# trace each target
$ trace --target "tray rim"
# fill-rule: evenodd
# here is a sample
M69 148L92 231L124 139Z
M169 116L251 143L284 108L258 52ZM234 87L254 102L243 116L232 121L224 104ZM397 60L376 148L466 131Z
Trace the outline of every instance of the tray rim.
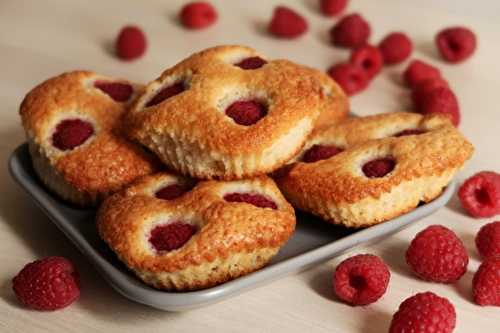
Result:
M98 252L77 229L70 224L64 222L65 216L49 200L57 200L31 176L27 180L22 173L26 170L21 159L22 154L27 152L27 143L22 143L9 156L8 167L11 176L43 212L57 227L82 253L90 262L104 279L117 291L130 300L163 310L170 311L182 311L207 305L242 293L250 289L266 284L283 277L306 269L337 256L350 249L364 243L388 236L433 213L443 206L448 202L455 191L456 183L453 179L436 199L392 220L360 230L333 242L265 267L255 272L211 288L196 291L184 292L168 292L154 289L139 281L140 286L129 281L130 278L138 279L131 274L125 274L102 256Z

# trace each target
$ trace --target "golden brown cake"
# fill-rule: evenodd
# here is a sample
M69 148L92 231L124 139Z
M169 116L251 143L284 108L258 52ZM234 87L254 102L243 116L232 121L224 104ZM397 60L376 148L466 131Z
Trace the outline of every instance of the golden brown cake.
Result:
M312 70L285 60L267 60L252 49L240 46L218 46L195 54L165 72L157 79L147 85L145 91L128 113L127 124L129 136L140 142L159 156L161 160L171 168L185 175L205 179L238 179L270 172L280 167L299 152L313 128L326 103L332 99L325 90L332 90L335 84L330 81L325 85L320 82L317 75L312 75Z
M97 225L100 236L126 265L146 283L160 289L184 291L206 288L225 282L261 268L272 258L291 236L295 227L294 210L281 194L272 179L265 176L258 178L228 182L218 181L202 181L197 183L192 180L166 173L143 177L130 187L106 199L97 214Z
M312 213L333 224L340 224L350 227L363 227L379 223L394 218L415 208L421 201L428 202L439 196L455 174L472 155L473 147L446 118L435 115L422 116L418 114L400 112L360 118L353 118L327 128L319 129L313 133L303 150L292 163L276 174L276 181L286 198L297 208Z
M62 74L43 82L27 94L20 107L20 113L27 138L34 168L43 183L51 190L64 199L79 206L95 205L106 196L141 176L152 173L159 168L155 158L144 152L142 148L121 136L121 118L127 106L134 98L142 87L123 80L105 77L88 71L75 71Z

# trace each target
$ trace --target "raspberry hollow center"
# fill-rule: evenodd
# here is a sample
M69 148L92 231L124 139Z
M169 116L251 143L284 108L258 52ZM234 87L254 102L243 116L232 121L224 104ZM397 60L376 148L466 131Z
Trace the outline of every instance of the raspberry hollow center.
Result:
M312 163L321 160L327 159L343 151L343 150L339 148L332 145L314 145L306 151L302 157L302 161L308 163Z
M275 210L278 208L275 202L264 196L259 194L247 193L241 193L236 192L232 193L229 193L224 196L224 200L228 202L242 202L250 204L260 208L270 208Z
M407 129L402 131L401 131L393 135L394 137L398 137L412 135L417 135L425 133L425 131L424 130L416 129Z
M368 162L363 165L362 169L365 175L369 178L376 178L383 177L391 172L395 168L396 162L391 158L380 158Z
M181 196L185 193L191 190L193 186L177 184L172 184L164 187L160 189L155 193L155 197L159 199L168 200L172 200L177 198Z
M169 98L178 94L179 94L185 90L185 87L183 82L179 82L172 85L163 88L159 91L156 94L145 106L150 107L158 104Z
M78 146L82 145L84 143L94 134L94 130L93 125L89 122L79 119L68 119L64 120L57 125L54 133L52 136L52 144L57 148L64 151L73 149Z
M253 100L248 101L237 101L231 104L225 111L226 115L233 119L238 125L248 126L252 125L256 123L267 114L267 107L263 104Z
M257 56L253 57L249 57L244 59L238 63L235 64L235 66L239 67L245 70L257 69L263 66L267 63L267 61Z
M168 224L158 226L153 229L150 234L149 241L154 248L158 252L166 252L174 250L179 248L189 241L190 238L195 234L197 230L196 226L186 223L180 221L176 221Z
M99 89L108 95L117 102L124 102L129 100L133 92L133 88L131 84L121 82L97 81L93 84L95 88Z

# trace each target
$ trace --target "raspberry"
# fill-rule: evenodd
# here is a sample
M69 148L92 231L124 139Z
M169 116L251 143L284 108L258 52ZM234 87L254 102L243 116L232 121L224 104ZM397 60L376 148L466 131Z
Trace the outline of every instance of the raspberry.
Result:
M469 259L468 255L464 246L460 239L449 229L440 225L432 225L417 234L410 244L406 254L406 262L417 276L424 280L443 283L451 283L461 278L466 272Z
M251 57L243 59L243 60L236 64L234 65L241 68L245 70L256 69L257 69L263 66L267 63L267 61L257 56L253 57Z
M389 65L396 64L400 63L410 56L412 52L413 46L412 42L407 35L401 32L393 32L388 35L380 42L379 47L385 64Z
M321 160L327 159L343 151L343 149L338 148L332 145L321 145L315 144L305 152L302 158L302 162L311 163Z
M321 0L320 3L321 12L325 15L328 16L333 16L337 15L343 11L347 5L348 1L349 0Z
M333 280L333 286L335 294L342 300L352 305L366 305L375 302L385 293L389 283L390 277L390 273L385 263L378 256L367 254L362 254L348 258L338 265L334 273Z
M376 178L385 176L393 170L396 164L396 162L391 158L380 158L368 162L363 165L362 169L365 175L370 178Z
M338 64L331 67L328 71L329 76L334 80L342 87L346 94L353 95L363 90L367 87L368 83L368 79L366 75L364 70L357 66L349 63L345 63L343 64Z
M460 122L460 110L457 98L451 89L443 87L439 88L436 88L425 94L425 97L421 99L421 104L419 108L419 112L423 114L441 114L446 116L450 119L454 126L458 126Z
M28 264L15 276L12 282L14 291L18 300L26 307L41 311L51 311L63 308L69 305L78 299L80 295L79 282L79 276L72 263L65 258L53 256L38 260Z
M199 2L193 2L189 3L182 7L180 14L180 19L182 24L186 27L192 29L202 29L207 27L215 23L217 19L217 12L211 4L206 2L201 1Z
M485 260L480 266L473 279L473 296L474 300L478 305L485 306L489 305L500 306L500 257L494 257Z
M299 14L293 10L287 7L283 6L277 6L274 10L272 19L268 27L268 31L272 34L278 37L283 38L294 38L298 37L304 33L308 30L308 24L306 20Z
M242 202L247 203L261 208L265 208L278 209L276 203L260 194L244 193L240 193L234 192L236 193L229 193L224 196L224 200L230 202Z
M437 88L449 88L447 81L440 77L436 78L428 79L420 81L416 84L412 91L412 99L417 109L420 109L422 105L424 100L426 99L428 94L433 90Z
M141 57L145 53L147 46L147 41L145 36L143 32L139 27L135 26L126 26L122 28L118 36L115 47L117 56L123 60L132 60Z
M379 73L383 65L383 61L382 56L378 48L374 47L370 45L366 45L358 48L354 50L351 54L350 59L350 63L355 65L361 68L365 73L368 80L371 80L375 75Z
M467 179L459 188L458 195L462 205L469 214L474 217L489 217L500 214L500 174L489 171L482 171Z
M404 78L407 84L412 88L416 86L418 82L429 79L441 78L440 70L435 67L423 62L419 60L413 60L406 69L404 73Z
M441 31L436 35L435 42L440 53L443 59L451 63L459 63L469 58L474 52L476 48L476 36L472 31L464 27L451 27Z
M181 196L185 193L192 189L193 186L184 185L178 184L171 184L160 189L155 193L155 197L160 199L167 200L172 200L177 198Z
M368 23L361 15L356 13L345 16L338 23L334 25L330 31L330 36L333 44L337 46L345 47L350 48L356 48L362 46L367 43L367 41L371 33L371 29Z
M494 257L500 257L500 222L496 221L483 226L479 231L475 239L476 246L481 256L486 259Z
M149 241L156 251L161 252L165 251L166 252L171 251L177 249L181 247L195 234L197 230L196 226L186 223L177 221L166 224L157 226L150 232Z
M254 124L262 118L267 114L267 109L265 105L256 101L236 101L229 106L226 110L226 115L233 119L236 123L240 125L247 126Z
M456 313L453 305L445 298L439 296L431 292L419 293L407 299L401 303L398 310L394 315L391 322L389 333L423 332L450 333L454 330L456 323Z
M398 137L412 135L417 135L422 134L426 132L425 130L417 129L407 129L393 135L394 137Z
M178 94L179 94L185 90L184 84L181 82L168 86L163 88L159 91L156 94L151 100L147 102L146 107L150 107L158 104L169 98Z
M114 100L118 102L123 102L128 101L131 96L133 92L133 86L127 83L118 82L96 81L93 85L108 95Z
M71 150L76 147L82 145L88 138L94 134L94 130L92 124L86 121L79 119L66 119L61 122L57 125L54 133L52 136L52 144L57 148L61 150Z

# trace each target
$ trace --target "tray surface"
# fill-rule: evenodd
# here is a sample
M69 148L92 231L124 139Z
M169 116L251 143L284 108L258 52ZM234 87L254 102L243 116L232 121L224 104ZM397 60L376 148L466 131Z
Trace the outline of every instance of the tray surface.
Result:
M297 213L297 226L295 234L265 268L221 285L199 291L185 292L167 292L154 289L143 283L130 272L126 268L98 236L94 222L95 210L77 209L59 200L47 191L38 180L32 167L27 144L23 144L12 153L9 163L10 174L61 231L82 251L111 286L127 298L156 308L171 311L181 311L210 304L238 294L242 292L292 273L302 270L332 258L357 245L385 237L432 213L446 204L454 192L455 182L451 183L438 198L429 203L422 205L410 212L390 221L361 230L352 230L327 224L310 215Z

